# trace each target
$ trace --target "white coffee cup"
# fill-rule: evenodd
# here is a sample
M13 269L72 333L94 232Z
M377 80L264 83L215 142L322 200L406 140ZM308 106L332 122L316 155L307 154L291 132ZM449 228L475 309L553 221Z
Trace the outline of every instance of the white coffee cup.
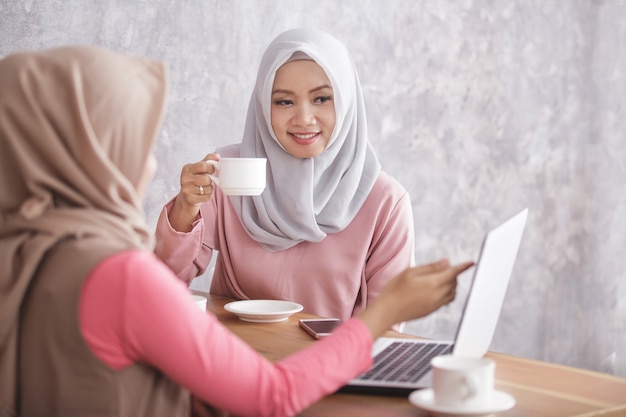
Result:
M193 293L192 298L197 306L203 311L206 311L207 299L206 297L199 295L194 294Z
M217 171L209 176L220 188L225 195L232 195L249 196L260 195L266 187L266 158L220 158L220 161L208 160L206 162L214 166Z
M484 407L489 406L492 402L495 380L495 362L488 358L474 358L449 355L442 355L431 360L434 401L436 405L441 406L459 408Z

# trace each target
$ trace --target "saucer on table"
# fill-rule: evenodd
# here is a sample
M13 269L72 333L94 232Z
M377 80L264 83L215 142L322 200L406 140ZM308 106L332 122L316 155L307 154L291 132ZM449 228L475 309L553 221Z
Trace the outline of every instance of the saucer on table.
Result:
M434 394L432 389L420 389L412 392L409 396L409 401L417 407L430 412L431 415L438 417L482 417L490 415L494 413L505 411L511 408L515 405L515 398L509 394L501 391L494 391L491 404L474 407L467 407L441 406L434 403Z
M226 310L235 314L242 320L250 322L278 322L287 320L292 315L302 310L303 306L297 303L293 302L278 300L242 300L228 303L224 307Z

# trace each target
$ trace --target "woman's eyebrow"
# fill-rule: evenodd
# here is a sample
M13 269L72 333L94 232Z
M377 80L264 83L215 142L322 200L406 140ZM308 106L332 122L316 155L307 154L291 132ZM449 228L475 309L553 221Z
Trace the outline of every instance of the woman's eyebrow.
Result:
M332 91L332 87L329 85L325 84L310 90L310 93L313 93L323 89L331 89Z
M331 89L332 91L332 87L329 85L325 84L320 86L319 86L309 90L309 93L314 93L320 90L325 89ZM272 95L277 94L294 94L294 92L290 90L284 89L276 89L272 91Z
M277 89L272 91L272 95L277 94L293 94L293 92L289 90L283 89Z

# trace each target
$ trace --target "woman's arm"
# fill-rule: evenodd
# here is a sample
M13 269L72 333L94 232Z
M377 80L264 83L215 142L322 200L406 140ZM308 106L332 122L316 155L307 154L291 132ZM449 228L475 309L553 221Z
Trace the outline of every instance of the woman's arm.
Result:
M188 289L179 281L174 278L168 269L148 253L131 251L107 259L96 268L85 284L81 299L81 326L87 342L97 357L112 368L121 369L135 362L147 363L161 370L173 380L190 390L195 396L218 408L227 410L237 415L265 415L270 416L293 415L311 403L341 387L347 380L365 370L371 363L370 354L372 339L367 327L358 319L351 320L331 338L295 354L275 365L266 360L222 326L212 314L200 311L191 300ZM325 369L324 376L320 378L319 369Z
M204 244L205 225L201 216L202 207L211 204L215 208L214 187L210 178L207 174L214 173L214 167L205 161L210 160L218 160L220 155L212 153L207 155L200 161L184 165L181 171L180 180L180 190L176 197L166 204L159 217L155 233L156 241L155 254L173 270L178 277L189 284L192 279L204 272L210 261L212 254L212 249Z
M471 262L453 266L444 261L403 271L392 280L366 310L334 331L332 335L273 365L221 325L213 315L198 309L184 284L175 278L169 269L150 253L139 251L127 251L107 259L97 266L85 282L80 301L80 323L86 342L96 356L111 368L121 369L137 362L149 364L192 392L197 397L218 408L227 410L237 415L263 415L272 416L293 415L322 397L335 391L370 366L372 341L395 323L425 316L454 299L457 275L471 266Z
M174 203L173 199L163 208L158 219L156 228L155 237L156 238L155 253L182 281L188 284L196 277L204 273L210 262L213 252L211 248L203 244L203 240L205 231L205 224L201 215L198 215L196 220L192 224L192 229L188 232L178 232L171 226L168 215Z

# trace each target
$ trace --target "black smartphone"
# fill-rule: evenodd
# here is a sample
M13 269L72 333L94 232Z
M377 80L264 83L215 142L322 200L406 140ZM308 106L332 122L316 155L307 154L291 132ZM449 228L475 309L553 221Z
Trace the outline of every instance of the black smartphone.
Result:
M337 318L328 318L326 319L300 319L299 322L301 327L315 339L319 339L327 336L337 327L342 323L342 320Z

